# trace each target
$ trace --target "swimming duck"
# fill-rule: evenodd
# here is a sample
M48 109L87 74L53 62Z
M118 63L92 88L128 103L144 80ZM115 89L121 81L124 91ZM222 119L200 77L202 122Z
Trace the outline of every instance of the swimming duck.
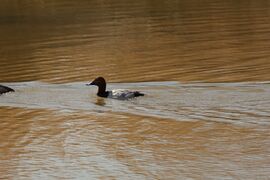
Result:
M144 94L138 91L131 91L122 89L118 89L110 91L106 91L106 82L104 78L103 77L99 77L97 78L89 84L86 85L94 85L98 86L98 91L97 96L107 98L121 99L122 100L128 99L140 96L144 96Z
M0 85L0 95L8 92L14 92L14 90L13 89L6 86Z

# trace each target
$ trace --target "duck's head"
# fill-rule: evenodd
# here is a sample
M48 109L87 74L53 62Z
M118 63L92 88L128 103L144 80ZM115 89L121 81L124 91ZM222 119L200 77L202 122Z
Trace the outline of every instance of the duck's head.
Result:
M88 85L95 85L99 87L106 87L106 82L104 78L103 77L99 77L97 78L89 84L85 84Z

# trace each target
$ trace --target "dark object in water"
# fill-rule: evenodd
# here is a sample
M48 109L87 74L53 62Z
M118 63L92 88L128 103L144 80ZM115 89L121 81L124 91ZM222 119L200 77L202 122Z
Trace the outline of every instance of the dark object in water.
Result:
M6 86L0 85L0 95L6 93L10 92L14 92L14 90L13 89Z
M144 94L138 91L130 91L128 90L118 89L110 91L106 91L106 82L104 78L103 77L99 77L97 78L89 84L86 85L94 85L98 86L98 91L97 95L101 97L108 98L120 99L123 100L132 98L140 96L144 96Z

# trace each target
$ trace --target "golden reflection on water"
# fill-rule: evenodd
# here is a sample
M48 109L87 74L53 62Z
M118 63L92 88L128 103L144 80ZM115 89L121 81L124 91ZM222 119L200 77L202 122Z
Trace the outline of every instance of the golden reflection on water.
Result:
M96 105L103 106L106 104L104 98L100 98L98 97L95 103Z
M0 22L1 45L0 76L2 82L38 80L53 82L69 82L90 80L99 75L103 75L113 82L160 81L178 80L183 81L209 81L213 82L248 81L262 81L269 80L270 64L269 57L270 47L269 38L270 29L268 8L268 2L264 1L253 2L245 1L228 2L207 0L202 2L192 1L180 1L170 0L165 2L161 1L156 2L148 1L118 1L110 2L81 0L76 2L70 1L28 1L20 2L3 1L0 6L1 17Z
M248 177L266 177L267 173L269 148L269 131L235 126L228 124L196 121L192 122L183 122L125 114L103 114L95 116L81 113L74 113L70 114L44 110L33 110L0 108L1 121L0 126L1 130L0 149L0 174L2 178L35 177L50 177L62 178L103 176L109 178L103 173L107 171L111 178L125 177L134 178L138 177L160 179L166 178L173 179L177 177L198 179L210 177L237 177L242 176L243 171L252 172Z
M1 0L0 8L0 82L8 82L43 81L56 83L89 81L100 75L105 76L109 82L164 81L205 81L212 82L253 81L269 81L270 63L270 44L269 1L218 1L214 0L196 1L179 0L156 1L147 0L143 1L119 0L111 2L97 0L59 1L29 0ZM231 107L222 107L222 112L228 108L230 112L218 114L219 107L213 108L213 113L187 106L180 110L174 107L168 112L187 113L192 117L200 114L216 121L186 121L130 114L127 106L124 114L94 110L89 107L90 115L79 111L66 113L59 110L0 107L0 178L9 179L115 179L232 179L268 179L270 175L269 162L269 145L268 100L263 101L264 93L258 98L251 98L252 102L245 102L250 98L241 98L243 107L236 109L234 114ZM45 97L41 97L43 107L50 107L50 102L54 102L50 93L55 90L51 84ZM93 103L101 107L106 106L106 101L99 98ZM64 99L71 108L79 104L71 99ZM239 120L239 124L222 123L223 119L235 121ZM22 91L15 95L24 100L28 98ZM256 124L255 119L262 120L267 126ZM245 127L245 118L253 117L251 121ZM149 105L154 110L160 100ZM60 96L55 106L62 105ZM268 87L257 88L265 93ZM39 98L40 91L36 91L35 98ZM157 98L161 96L154 97L153 90L149 97ZM59 96L63 92L70 92L58 90ZM35 105L38 101L28 101ZM164 92L169 89L164 85ZM244 109L244 114L237 112ZM76 101L86 97L80 96ZM235 94L236 100L240 94ZM202 106L208 103L200 102ZM262 109L263 103L268 103Z

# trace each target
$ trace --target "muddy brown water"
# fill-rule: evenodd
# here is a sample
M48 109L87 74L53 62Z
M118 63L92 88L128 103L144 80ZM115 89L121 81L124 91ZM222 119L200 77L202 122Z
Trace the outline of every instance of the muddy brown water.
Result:
M211 0L201 1L191 0L145 1L117 0L113 1L29 0L2 0L0 6L0 83L14 88L17 92L0 95L0 179L253 179L270 179L270 172L270 60L270 5L268 1L227 1ZM144 92L146 96L126 101L99 98L95 95L97 88L84 85L99 75L107 79L109 89L119 88L134 89Z

